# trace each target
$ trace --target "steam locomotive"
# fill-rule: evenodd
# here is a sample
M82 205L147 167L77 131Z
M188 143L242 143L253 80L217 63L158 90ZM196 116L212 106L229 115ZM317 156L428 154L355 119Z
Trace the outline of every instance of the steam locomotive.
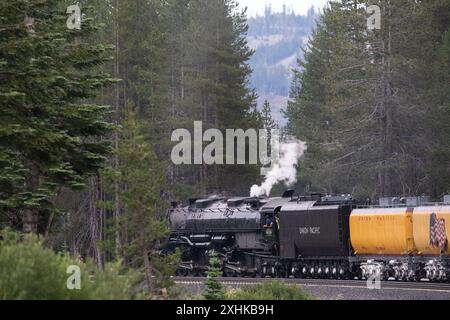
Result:
M317 194L294 197L294 191L288 191L280 198L232 198L212 197L204 199L191 199L186 207L174 203L169 213L171 235L167 245L168 250L181 249L182 261L177 276L204 276L207 270L209 258L213 251L219 255L224 277L282 277L348 279L371 279L409 281L419 281L424 278L434 281L444 282L450 280L450 251L448 245L450 225L450 205L425 203L423 198L389 199L377 206L363 206L355 202L351 196L328 196Z

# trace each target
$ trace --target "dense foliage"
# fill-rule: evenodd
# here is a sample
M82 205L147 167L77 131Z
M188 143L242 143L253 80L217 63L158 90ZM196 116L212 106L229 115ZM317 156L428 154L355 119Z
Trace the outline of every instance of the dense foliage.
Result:
M101 168L110 150L109 143L101 138L110 132L111 126L107 118L109 111L107 107L91 103L88 99L93 98L97 90L114 81L98 67L109 58L108 47L103 44L90 44L86 39L95 34L96 26L92 19L83 19L82 30L69 30L66 25L65 7L57 0L33 1L18 0L14 1L2 1L0 5L0 150L0 210L6 215L22 222L24 231L31 232L43 231L46 216L54 209L51 199L61 187L80 188L84 186L87 176L96 172Z
M4 231L0 245L0 300L22 299L27 300L96 300L100 299L123 300L145 298L144 293L138 294L136 282L138 278L136 273L126 273L121 270L120 264L108 264L104 270L99 270L90 262L85 263L70 257L66 254L58 254L51 250L44 247L39 239L33 235L25 236L22 240L20 235ZM69 266L78 266L81 271L81 277L80 290L68 290L67 283L72 273L67 273Z
M302 181L308 184L309 190L333 193L351 193L361 199L383 196L427 194L438 198L450 190L450 151L448 130L450 93L448 84L450 80L449 66L448 35L450 27L450 1L393 1L381 0L367 2L379 5L382 10L382 30L367 30L365 7L360 1L331 1L318 22L314 33L296 72L287 113L289 132L308 142L309 147L306 161L302 162Z
M109 173L104 174L106 184L114 185L116 182L122 190L119 195L120 210L121 214L114 226L115 232L121 239L115 239L115 254L122 259L127 266L143 270L145 281L150 291L154 291L155 285L169 285L168 277L174 273L178 266L177 256L170 256L161 255L158 250L161 246L161 242L169 236L169 231L165 217L165 205L160 197L165 186L165 163L160 161L140 132L135 112L131 104L123 117L119 147L117 151L120 161L117 170L110 169Z

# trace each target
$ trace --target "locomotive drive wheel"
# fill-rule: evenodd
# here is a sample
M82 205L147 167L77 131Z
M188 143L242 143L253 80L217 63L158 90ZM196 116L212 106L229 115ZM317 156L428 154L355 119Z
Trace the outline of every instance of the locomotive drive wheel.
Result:
M206 272L205 270L197 269L195 271L194 269L193 276L196 277L206 277Z
M237 277L237 272L233 270L227 269L226 268L223 272L224 277L229 278Z
M183 277L187 277L189 275L189 271L188 269L180 268L182 269L178 269L176 273L177 276Z

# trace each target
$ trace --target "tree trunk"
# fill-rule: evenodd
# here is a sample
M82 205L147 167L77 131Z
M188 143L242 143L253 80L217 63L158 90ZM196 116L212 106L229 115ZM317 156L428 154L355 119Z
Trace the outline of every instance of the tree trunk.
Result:
M152 269L150 261L150 258L146 244L146 239L144 230L141 224L140 233L140 241L142 244L142 250L144 266L144 270L146 278L146 280L149 292L151 295L154 291L154 282Z
M33 233L37 235L38 231L39 209L31 208L27 208L24 213L23 220L23 233ZM27 182L27 188L29 192L34 193L39 189L40 181L40 170L37 164L31 162L30 166L30 170L31 174Z
M99 243L101 239L99 217L99 209L97 205L99 198L99 192L100 194L99 185L99 177L92 177L90 180L90 206L89 204L90 212L90 224L91 242L91 246L94 260L99 268L102 269L103 267L103 262Z
M385 55L386 53L385 68L384 98L385 104L385 130L386 134L385 147L385 160L389 166L385 169L384 178L384 196L392 196L394 191L393 188L393 171L391 167L392 163L393 147L393 138L394 134L393 130L394 114L392 99L392 49L391 18L391 7L390 0L386 1L387 6L385 10L385 20L388 20L386 46Z
M392 168L393 142L394 134L393 130L394 114L392 99L392 50L391 17L391 7L390 0L385 0L383 3L384 23L385 27L383 36L382 49L383 54L382 61L383 74L382 75L382 100L381 105L382 109L381 120L383 141L382 144L382 167L380 170L380 192L382 196L393 196L393 172Z
M120 187L119 182L115 178L114 187L114 217L116 230L115 235L116 255L120 257L121 250L120 228L119 230L120 223L119 219L120 213ZM115 55L114 74L116 78L120 78L120 72L119 49L120 41L119 18L119 1L117 0L115 2L115 33L116 31L115 40ZM120 121L120 88L117 82L115 89L115 123L118 125ZM119 135L117 131L115 131L114 136L114 147L117 152L119 145ZM119 158L117 154L114 157L114 162L113 166L115 170L119 170Z

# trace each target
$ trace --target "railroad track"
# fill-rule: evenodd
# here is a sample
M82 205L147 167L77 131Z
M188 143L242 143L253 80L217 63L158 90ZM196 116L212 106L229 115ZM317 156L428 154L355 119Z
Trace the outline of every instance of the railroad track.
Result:
M368 289L366 281L358 280L345 280L311 279L276 279L268 278L264 279L258 278L220 278L220 281L225 285L238 287L246 285L253 285L268 282L277 281L281 281L288 284L316 287L340 287L355 288ZM444 283L416 282L383 281L381 284L381 290L408 290L429 291L450 293L450 283ZM177 276L174 280L176 284L183 285L202 285L207 278L191 277L182 278Z

